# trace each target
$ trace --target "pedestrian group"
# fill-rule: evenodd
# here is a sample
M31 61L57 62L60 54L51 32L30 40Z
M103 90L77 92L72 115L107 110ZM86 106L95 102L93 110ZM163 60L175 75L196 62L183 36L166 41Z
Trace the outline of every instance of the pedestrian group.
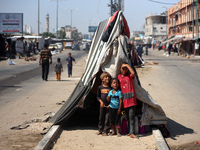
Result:
M39 65L43 66L42 67L42 78L44 81L48 81L49 68L49 64L52 64L52 55L49 49L48 48L48 44L46 43L44 44L44 48L45 49L41 50L39 60ZM56 77L57 81L60 81L61 79L61 72L63 72L63 66L61 62L61 59L59 58L57 58L57 62L54 67L54 72L56 72ZM68 70L68 77L72 77L72 73L73 61L76 63L75 59L71 56L71 53L68 53L68 58L66 59Z

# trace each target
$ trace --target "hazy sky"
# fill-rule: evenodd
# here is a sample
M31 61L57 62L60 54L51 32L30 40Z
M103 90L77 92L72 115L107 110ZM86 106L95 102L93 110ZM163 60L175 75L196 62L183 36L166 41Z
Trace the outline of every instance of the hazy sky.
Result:
M100 21L107 19L110 15L110 7L108 7L110 0L58 0L58 28L63 27L71 24L71 11L68 10L73 8L72 19L72 26L75 26L78 30L80 32L84 33L88 33L88 27L91 23L92 26L97 26ZM161 7L164 6L168 8L172 6L172 5L163 4L157 3L152 2L148 0L124 0L124 15L127 20L130 30L130 31L141 30L143 25L145 21L145 17L151 12L154 14L159 14L167 9ZM24 19L24 24L31 25L33 33L37 33L38 27L37 23L38 19L38 0L0 0L0 13L23 13ZM40 32L46 32L45 26L46 18L45 19L47 12L50 17L50 33L56 28L56 16L57 0L40 0ZM164 3L177 3L181 0L155 0Z

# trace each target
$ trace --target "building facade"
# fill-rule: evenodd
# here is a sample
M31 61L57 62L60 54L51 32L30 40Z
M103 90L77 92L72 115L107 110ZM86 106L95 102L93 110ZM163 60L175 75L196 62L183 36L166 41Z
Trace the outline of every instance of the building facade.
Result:
M168 36L175 36L180 35L183 37L182 44L182 49L183 53L188 54L200 55L199 54L199 48L196 48L195 46L196 44L194 43L198 43L199 36L198 35L200 27L199 26L199 19L200 14L199 9L200 11L199 4L199 0L198 1L197 5L198 7L196 7L196 0L181 0L180 2L168 9Z
M154 38L155 39L160 37L164 37L167 36L167 27L166 23L167 19L166 18L167 16L163 14L161 15L152 15L151 13L146 17L145 18L145 36L150 36Z

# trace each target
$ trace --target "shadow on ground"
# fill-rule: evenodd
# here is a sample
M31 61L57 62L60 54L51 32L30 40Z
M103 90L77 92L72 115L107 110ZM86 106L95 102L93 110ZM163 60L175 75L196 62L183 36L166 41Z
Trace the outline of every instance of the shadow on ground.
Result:
M171 136L172 139L176 140L176 136L177 137L181 135L189 134L193 134L194 132L194 130L190 128L188 128L171 119L169 117L168 120L167 126L170 132Z

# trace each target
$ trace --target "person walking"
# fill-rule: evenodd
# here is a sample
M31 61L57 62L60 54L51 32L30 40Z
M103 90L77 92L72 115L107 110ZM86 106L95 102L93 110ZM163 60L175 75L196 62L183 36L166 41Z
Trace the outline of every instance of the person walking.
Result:
M169 42L168 51L169 57L171 53L172 46L171 42L170 44Z
M41 49L39 61L39 65L42 65L42 78L43 80L48 81L49 68L49 64L52 64L52 55L49 50L48 48L48 44L46 43L44 44L44 48L42 51ZM49 61L50 59L50 63ZM41 62L42 60L42 64Z
M71 56L71 53L68 53L68 58L66 59L68 70L68 77L72 77L72 69L73 65L72 61L74 61L76 63L75 59Z
M56 77L57 81L60 81L61 77L61 72L63 72L63 67L61 61L61 59L59 58L57 58L57 62L55 66L54 67L54 72L56 72Z
M137 48L137 52L140 57L141 59L142 57L142 48L140 44Z

